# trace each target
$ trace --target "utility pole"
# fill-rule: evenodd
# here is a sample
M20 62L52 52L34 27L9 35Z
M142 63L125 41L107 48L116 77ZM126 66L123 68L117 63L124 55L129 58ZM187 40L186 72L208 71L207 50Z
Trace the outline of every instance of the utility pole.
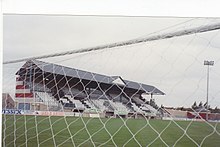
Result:
M206 114L206 119L208 122L208 108L209 94L209 67L214 65L214 61L209 61L205 60L204 63L205 66L206 64L207 68L207 87L206 100L206 111L207 109Z

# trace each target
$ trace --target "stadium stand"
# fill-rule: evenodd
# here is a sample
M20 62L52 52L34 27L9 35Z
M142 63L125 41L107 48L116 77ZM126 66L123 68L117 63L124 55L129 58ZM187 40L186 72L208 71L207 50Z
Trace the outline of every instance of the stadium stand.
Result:
M40 98L36 100L40 100L36 102L43 102L45 104L53 106L58 106L58 102L52 97L50 93L44 92L35 92L35 97L36 97Z
M16 101L18 105L28 98L28 104L30 110L36 110L35 105L36 103L40 103L44 105L50 110L55 107L64 110L71 110L75 112L87 112L92 111L97 112L101 112L105 114L109 113L110 116L117 115L121 115L125 116L129 114L133 114L137 113L144 116L150 116L155 115L159 113L155 107L145 100L142 96L143 93L152 95L164 95L164 93L158 89L156 87L135 82L126 80L119 76L107 76L80 70L50 63L48 63L36 60L30 60L25 63L17 72ZM38 110L42 110L39 107Z

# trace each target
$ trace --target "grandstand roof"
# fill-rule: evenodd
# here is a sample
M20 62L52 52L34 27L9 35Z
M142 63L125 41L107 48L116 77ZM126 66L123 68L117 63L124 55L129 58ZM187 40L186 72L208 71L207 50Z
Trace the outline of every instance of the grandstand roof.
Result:
M140 90L150 94L165 95L165 93L153 86L135 82L127 80L122 79L120 76L108 76L81 70L63 66L51 63L41 61L37 60L29 60L24 64L22 68L26 68L32 66L32 64L34 64L43 71L46 72L61 75L72 77L76 77L76 78L88 80L97 82L102 83L115 85L117 84L112 82L118 78L119 78L125 83L124 87L127 88L135 89L136 90ZM15 74L18 75L21 69ZM121 86L123 85L119 85L117 86Z

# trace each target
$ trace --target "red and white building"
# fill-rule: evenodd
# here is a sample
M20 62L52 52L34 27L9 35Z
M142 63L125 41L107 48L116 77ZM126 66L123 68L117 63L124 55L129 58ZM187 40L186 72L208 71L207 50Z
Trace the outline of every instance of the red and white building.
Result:
M34 98L34 94L31 91L28 85L25 85L24 81L18 76L17 78L16 76L16 87L15 96L15 100L17 104L17 108L19 109L30 110L31 108L31 103L34 103L35 102Z

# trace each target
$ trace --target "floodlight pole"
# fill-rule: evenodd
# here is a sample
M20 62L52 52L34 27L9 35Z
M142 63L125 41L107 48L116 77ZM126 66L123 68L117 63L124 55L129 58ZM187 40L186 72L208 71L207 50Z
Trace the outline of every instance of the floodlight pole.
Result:
M207 65L207 89L206 102L206 110L207 108L206 117L207 122L208 120L208 103L209 99L208 101L209 97L209 67L214 65L214 61L209 61L205 60L204 63L204 65Z

